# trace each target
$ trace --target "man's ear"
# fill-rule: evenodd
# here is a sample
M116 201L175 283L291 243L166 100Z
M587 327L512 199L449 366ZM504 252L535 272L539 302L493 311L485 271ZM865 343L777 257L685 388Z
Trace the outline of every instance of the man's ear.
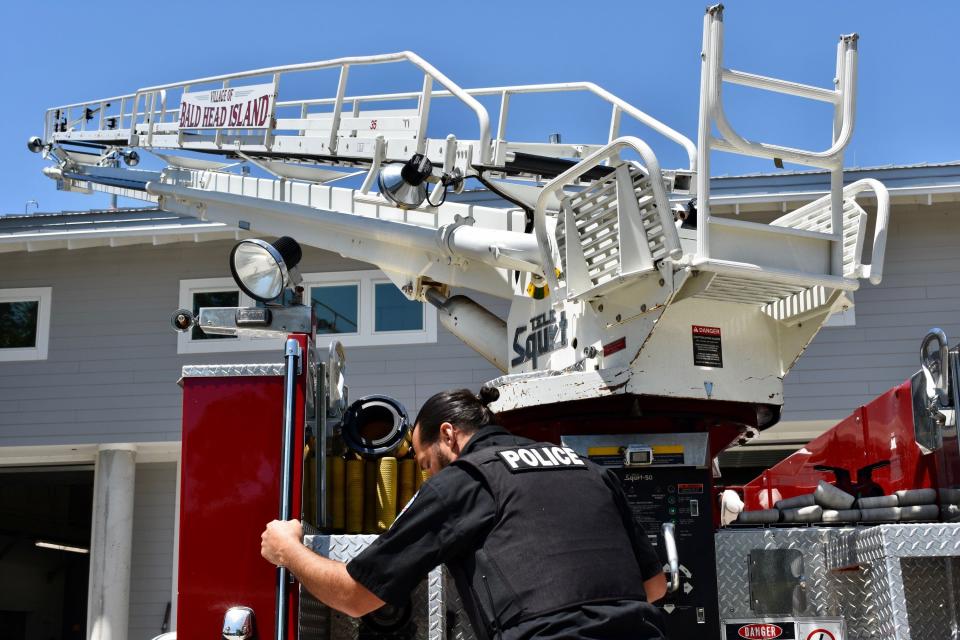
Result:
M441 442L452 449L456 447L457 441L454 431L455 431L455 427L450 422L444 422L440 425L439 432Z

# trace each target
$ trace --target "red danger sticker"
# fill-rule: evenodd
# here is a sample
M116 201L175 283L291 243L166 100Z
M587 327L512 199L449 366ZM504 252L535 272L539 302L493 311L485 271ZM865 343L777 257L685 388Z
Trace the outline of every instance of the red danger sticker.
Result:
M707 335L721 337L721 329L717 327L712 327L693 325L693 335Z
M741 626L738 632L739 636L747 640L764 640L780 638L783 633L783 629L779 626L775 624L750 624Z
M775 620L767 620L747 621L743 620L732 622L725 623L725 640L796 640L805 636L797 634L797 622L777 619ZM813 626L820 627L820 623Z

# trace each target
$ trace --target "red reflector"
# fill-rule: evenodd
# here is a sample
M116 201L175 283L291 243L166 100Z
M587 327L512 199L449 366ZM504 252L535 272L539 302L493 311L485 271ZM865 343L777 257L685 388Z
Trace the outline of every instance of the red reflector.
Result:
M622 350L626 348L626 339L627 338L623 337L615 341L607 344L603 346L603 355L607 356Z

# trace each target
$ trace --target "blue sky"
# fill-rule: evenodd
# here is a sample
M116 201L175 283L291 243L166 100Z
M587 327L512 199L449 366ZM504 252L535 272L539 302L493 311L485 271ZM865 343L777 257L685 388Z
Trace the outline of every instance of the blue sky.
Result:
M172 2L147 4L109 1L84 4L51 1L7 3L0 31L0 54L4 97L0 126L0 213L21 213L27 200L37 200L41 211L72 210L106 206L106 197L59 193L41 171L45 162L25 149L27 137L41 133L43 110L54 105L127 93L141 87L266 66L412 49L464 87L587 80L596 82L694 139L696 135L701 28L704 2L566 2L347 2ZM848 2L813 0L797 3L734 0L726 4L726 66L827 87L832 83L837 35L856 31L861 35L857 130L847 153L848 167L960 160L960 129L957 124L958 68L954 41L960 18L960 2ZM824 105L737 88L729 92L728 115L746 137L820 149L829 147L830 109ZM561 131L565 141L593 142L606 135L607 111L588 99L515 101L509 137L516 140L543 140L550 131ZM417 89L415 78L392 67L351 75L350 92ZM774 170L771 162L715 154L713 175ZM666 167L685 164L678 148L639 127L625 126L623 131L648 139ZM457 122L454 115L437 122Z

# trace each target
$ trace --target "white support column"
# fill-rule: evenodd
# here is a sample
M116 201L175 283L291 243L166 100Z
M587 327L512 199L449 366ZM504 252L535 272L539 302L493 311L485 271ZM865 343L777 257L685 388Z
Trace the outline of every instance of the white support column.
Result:
M88 596L87 640L127 640L129 613L129 598L132 543L136 448L133 444L100 445L98 450L95 468L93 518L91 542Z

